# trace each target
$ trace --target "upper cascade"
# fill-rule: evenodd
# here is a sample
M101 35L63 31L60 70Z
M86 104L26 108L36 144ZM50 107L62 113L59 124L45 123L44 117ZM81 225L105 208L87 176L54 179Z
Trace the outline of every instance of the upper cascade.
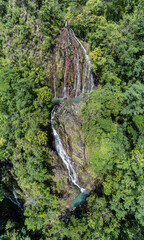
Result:
M68 24L66 20L65 25L65 26L61 31L60 35L57 42L57 45L54 52L52 64L52 79L51 86L53 90L53 97L56 98L66 98L77 97L82 93L84 93L92 91L94 87L94 80L92 71L90 65L90 61L89 59L85 48L78 38L75 35L74 31L68 27Z
M68 23L69 22L65 21L65 27L68 27Z

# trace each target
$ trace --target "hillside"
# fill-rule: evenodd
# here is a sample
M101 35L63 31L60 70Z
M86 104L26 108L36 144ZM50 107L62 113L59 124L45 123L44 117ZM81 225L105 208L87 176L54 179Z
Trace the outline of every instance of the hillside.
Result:
M144 0L138 0L82 0L72 1L64 0L17 0L0 0L0 211L0 240L6 240L55 239L82 240L144 240L144 195L143 191L144 177L144 55ZM82 192L84 188L90 192L77 208L72 207L73 200ZM51 113L57 98L60 103L53 120ZM70 169L61 158L62 153L70 162ZM56 134L60 137L60 141L52 128L52 120L54 121Z

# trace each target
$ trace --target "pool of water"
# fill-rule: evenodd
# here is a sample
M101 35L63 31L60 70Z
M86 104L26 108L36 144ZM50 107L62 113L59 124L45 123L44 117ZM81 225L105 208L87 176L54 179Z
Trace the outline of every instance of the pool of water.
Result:
M68 101L66 102L70 101L68 102L79 102L83 100L82 97L77 97L75 98L64 98L66 99L62 98L53 98L52 101L54 104L60 104L62 102Z
M77 207L90 195L90 191L86 190L85 191L79 194L73 201L73 207Z

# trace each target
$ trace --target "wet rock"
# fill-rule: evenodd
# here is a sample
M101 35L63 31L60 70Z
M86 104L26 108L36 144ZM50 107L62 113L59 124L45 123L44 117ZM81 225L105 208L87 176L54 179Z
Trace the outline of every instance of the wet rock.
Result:
M88 163L88 158L89 158L87 149L85 145L84 140L82 129L82 124L81 107L81 103L64 102L60 104L60 105L55 115L55 127L62 141L65 150L70 157L73 165L78 177L78 181L80 186L90 191L94 188L94 183L95 179L92 177L92 173ZM62 202L64 199L64 207L71 207L73 199L75 199L80 193L79 189L70 182L69 183L68 173L66 168L62 161L57 154L53 152L53 161L54 171L53 169L54 176L53 178L56 183L56 187L61 194L62 198Z
M85 55L85 52L76 38L73 31L68 27L65 27L61 29L59 37L57 39L57 43L54 49L53 55L50 61L51 62L51 66L50 73L51 71L49 85L52 90L53 96L55 98L67 97L69 98L78 96L83 92L89 92L91 88L90 86L91 84L91 80L90 67ZM83 43L83 47L84 44L87 49L88 45L85 43Z

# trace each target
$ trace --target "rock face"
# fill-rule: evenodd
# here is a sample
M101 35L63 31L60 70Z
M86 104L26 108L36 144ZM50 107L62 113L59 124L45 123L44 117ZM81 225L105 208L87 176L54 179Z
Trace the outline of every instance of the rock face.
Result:
M88 154L84 142L82 130L82 118L80 109L82 103L72 103L70 99L65 103L61 103L55 115L55 127L58 134L62 141L65 150L70 157L78 177L78 181L80 186L88 190L92 190L94 186L94 180L92 174L88 165ZM71 183L69 182L67 169L62 161L59 157L55 155L54 158L55 159L53 164L54 166L54 180L58 186L59 190L62 194L64 199L67 203L67 207L71 205L72 200L80 193L79 189Z
M78 181L72 181L77 184L82 188L89 190L93 189L94 180L91 171L89 166L88 168L88 153L84 141L82 130L82 118L80 109L82 103L76 103L72 102L71 98L77 99L80 94L89 92L93 90L94 85L94 81L93 74L90 67L90 61L87 54L87 51L84 46L75 35L74 31L66 25L61 31L57 41L56 47L53 51L53 55L51 59L50 81L49 83L55 100L60 98L68 100L60 104L59 108L55 114L54 126L57 132L56 136L55 131L53 132L57 139L57 133L58 134L62 142L64 149L70 158L72 164L71 169L69 172L75 170L77 177ZM69 207L71 204L73 199L77 197L80 192L78 188L69 182L68 172L65 165L56 152L52 152L53 158L53 180L55 181L55 185L53 190L58 192L64 201ZM63 149L60 144L60 146L58 149Z
M92 87L91 86L92 84L90 64L88 61L88 56L86 56L86 51L84 47L81 42L77 39L73 31L69 28L66 27L61 30L60 35L57 40L57 42L53 55L53 59L51 59L51 69L50 86L52 90L54 99L55 98L63 98L75 97L79 96L82 92L90 92Z

